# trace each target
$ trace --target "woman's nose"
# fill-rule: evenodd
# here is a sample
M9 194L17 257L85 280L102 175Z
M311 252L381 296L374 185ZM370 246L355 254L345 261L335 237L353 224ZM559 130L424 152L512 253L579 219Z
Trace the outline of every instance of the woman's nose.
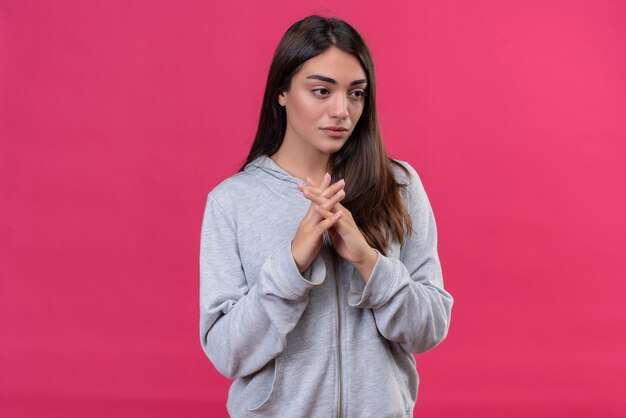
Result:
M342 94L337 94L331 102L330 107L330 116L334 118L344 119L348 117L348 99Z

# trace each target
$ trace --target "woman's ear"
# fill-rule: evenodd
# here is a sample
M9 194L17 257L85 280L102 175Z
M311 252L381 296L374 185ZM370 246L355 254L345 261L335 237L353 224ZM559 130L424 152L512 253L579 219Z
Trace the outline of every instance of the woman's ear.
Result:
M281 106L285 107L286 105L286 98L285 96L286 92L281 92L278 97L278 101L280 105Z

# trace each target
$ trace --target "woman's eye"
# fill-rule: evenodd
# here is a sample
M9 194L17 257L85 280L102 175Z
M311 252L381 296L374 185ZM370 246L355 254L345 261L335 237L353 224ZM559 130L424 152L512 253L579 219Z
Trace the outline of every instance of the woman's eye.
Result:
M354 99L359 100L363 99L363 98L365 95L365 91L363 90L354 90L356 91L352 91L350 94Z
M317 88L312 90L313 94L317 96L324 96L328 94L329 93L328 89L324 88Z

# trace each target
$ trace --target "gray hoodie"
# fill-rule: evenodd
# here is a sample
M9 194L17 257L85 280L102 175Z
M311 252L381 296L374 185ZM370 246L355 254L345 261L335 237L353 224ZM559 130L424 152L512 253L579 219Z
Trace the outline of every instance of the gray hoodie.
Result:
M291 255L291 241L310 204L295 187L300 181L282 169L270 158L262 156L246 166L245 170L225 180L209 193L203 219L200 250L200 340L205 353L219 372L233 380L226 407L232 417L403 417L412 415L419 381L413 354L431 349L444 339L448 331L453 299L444 289L438 255L436 226L430 204L418 175L408 163L401 162L411 173L410 180L396 167L393 172L400 181L409 185L403 197L413 221L413 231L402 246L393 244L385 257L381 253L366 286L354 266L334 253L327 233L319 255L301 275Z

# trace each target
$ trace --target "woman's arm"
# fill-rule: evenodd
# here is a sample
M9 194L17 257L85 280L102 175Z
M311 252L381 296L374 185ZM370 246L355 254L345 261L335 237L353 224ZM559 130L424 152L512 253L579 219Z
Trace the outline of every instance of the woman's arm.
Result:
M405 164L411 175L408 190L407 207L413 223L413 232L408 235L400 250L400 259L384 256L380 254L366 285L356 271L351 280L348 301L351 306L359 308L372 308L379 331L387 339L400 343L406 351L419 353L433 348L446 337L449 327L453 298L443 287L442 271L437 251L437 235L435 221L429 201L418 175L410 165Z
M325 275L325 265L319 257L300 275L291 253L290 243L281 246L263 263L255 285L249 288L243 269L238 249L236 225L213 196L209 195L202 223L200 254L200 338L203 349L218 371L230 379L251 374L260 369L284 350L288 333L295 327L308 303L308 293L311 288L323 282Z

